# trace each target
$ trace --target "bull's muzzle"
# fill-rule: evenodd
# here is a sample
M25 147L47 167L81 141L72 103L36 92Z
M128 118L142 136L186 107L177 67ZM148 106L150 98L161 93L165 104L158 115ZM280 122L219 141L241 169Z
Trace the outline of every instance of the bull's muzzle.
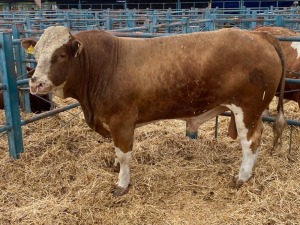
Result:
M36 95L38 93L40 85L41 87L42 85L42 83L34 83L36 79L32 78L31 79L29 82L30 92L30 93L34 95Z
M30 92L30 93L34 95L39 94L46 94L50 92L51 90L51 86L47 84L44 82L38 81L37 77L32 77L29 82Z

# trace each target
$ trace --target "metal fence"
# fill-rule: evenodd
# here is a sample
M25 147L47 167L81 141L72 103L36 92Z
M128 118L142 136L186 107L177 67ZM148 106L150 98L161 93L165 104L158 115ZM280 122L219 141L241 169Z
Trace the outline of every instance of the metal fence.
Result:
M181 33L178 25L185 22L189 29L205 30L204 31L236 26L245 29L252 29L258 26L282 26L299 31L300 11L300 6L283 10L275 9L262 10L244 9L204 9L194 8L182 10L112 10L110 9L98 11L86 10L72 10L64 11L60 10L30 11L20 11L16 12L6 11L0 12L0 31L6 31L11 30L13 26L17 26L19 30L28 35L39 30L41 31L49 26L58 25L63 25L75 31L93 29L114 30L118 29L135 28L131 31L146 31L152 33Z
M46 23L46 21L39 21L39 29L26 29L18 25L19 21L12 24L11 28L7 31L0 32L0 55L2 83L0 87L3 91L5 102L5 112L6 122L4 126L0 126L0 132L7 132L10 156L16 159L23 150L22 131L22 126L35 121L78 106L78 103L74 104L35 116L26 120L22 120L19 109L18 101L18 86L24 85L28 85L28 80L24 74L26 74L25 63L34 63L34 59L27 59L24 51L20 44L20 38L32 35L40 35ZM237 21L237 19L229 17L225 14L219 12L214 14L210 11L200 14L196 11L190 11L170 12L151 12L150 14L140 13L136 16L137 13L126 11L115 13L105 12L106 17L102 20L96 20L90 17L86 13L87 18L82 19L87 23L82 26L86 29L98 29L99 24L103 23L106 29L118 36L137 37L149 38L160 36L211 30L218 29L218 23L230 22ZM281 26L289 23L289 18L299 14L279 14L270 16L269 14L260 14L260 16L268 17L259 22L274 25ZM258 18L252 16L257 15L247 10L242 14L243 18L239 18L239 23L248 23L249 27L257 26ZM47 20L47 26L52 24L52 22L58 23L63 22L62 24L69 27L71 22L64 19L56 18ZM28 96L24 95L21 99L23 102L25 111L30 111L30 108ZM278 38L283 41L300 41L300 37L293 37L291 38ZM300 79L287 79L286 83L300 84ZM288 120L288 125L300 126L300 121ZM272 122L275 118L270 118L264 117L262 120ZM198 19L199 15L201 15L202 19ZM68 13L70 19L72 14ZM16 77L22 79L17 81ZM25 23L28 25L31 21ZM288 18L284 17L288 15Z

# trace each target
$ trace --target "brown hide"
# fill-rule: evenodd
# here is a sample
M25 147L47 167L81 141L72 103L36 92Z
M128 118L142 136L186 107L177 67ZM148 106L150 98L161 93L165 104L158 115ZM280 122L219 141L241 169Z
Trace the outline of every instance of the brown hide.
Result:
M245 126L249 129L248 136L252 136L257 128L262 113L274 96L282 75L282 63L280 57L275 49L280 47L276 39L262 32L251 32L233 29L224 29L217 31L148 39L118 38L103 31L87 31L78 33L74 36L84 45L81 54L74 58L76 50L72 44L73 39L66 45L56 50L51 59L51 69L48 75L55 86L60 85L65 79L64 97L72 97L80 101L87 123L101 135L107 131L103 126L103 122L109 126L116 146L126 152L132 149L133 130L136 124L163 119L184 118L196 116L224 104L233 104L243 109ZM67 59L59 59L62 52L67 52Z
M30 103L31 111L34 113L41 113L45 111L49 111L51 109L51 105L49 95L43 95L35 96L31 94L30 95ZM0 109L4 109L4 103L3 92L0 92ZM32 68L28 67L26 67L28 74L27 73L28 78L31 78L34 73L34 71Z
M300 79L300 76L294 73L288 71L293 71L297 73L300 73L300 58L298 58L298 54L296 49L291 46L292 42L284 41L280 42L284 52L286 60L286 69L288 70L286 74L286 78ZM260 27L253 30L256 31L264 31L275 36L288 37L296 36L300 36L300 33L290 30L286 28L278 27ZM300 92L298 91L299 92L285 93L283 98L297 102L300 108ZM298 90L300 89L300 85L294 84L285 84L285 91ZM300 43L299 41L299 45L300 47Z
M115 163L120 163L120 172L117 187L114 191L114 195L121 195L127 193L130 182L129 164L134 137L134 129L140 125L163 119L190 119L198 125L210 118L228 109L232 111L232 122L229 127L229 134L234 138L239 135L243 150L243 156L240 171L235 181L238 188L252 176L252 170L257 156L260 143L262 128L261 114L273 98L280 83L280 92L283 93L285 73L285 59L279 40L265 32L252 32L234 29L224 29L212 32L205 32L149 39L118 38L104 31L88 31L80 32L73 36L67 28L60 26L48 27L35 46L35 53L37 64L36 70L32 78L29 82L31 93L47 93L52 92L61 98L72 97L78 100L82 108L87 124L101 135L108 136L110 131L115 147L117 157ZM281 94L279 98L278 114L274 125L278 134L274 140L275 148L285 124ZM31 41L25 40L21 44L26 48Z

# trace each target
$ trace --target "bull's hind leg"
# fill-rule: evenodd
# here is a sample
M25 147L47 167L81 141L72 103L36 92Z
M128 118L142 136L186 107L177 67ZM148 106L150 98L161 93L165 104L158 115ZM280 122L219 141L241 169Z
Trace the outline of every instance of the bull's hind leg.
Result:
M240 187L245 182L249 180L252 175L252 171L257 159L259 153L259 149L262 131L262 123L261 119L259 115L253 115L252 112L250 114L246 114L241 108L234 105L225 105L234 113L237 131L239 136L242 147L242 161L238 175L235 178L236 183L236 187Z

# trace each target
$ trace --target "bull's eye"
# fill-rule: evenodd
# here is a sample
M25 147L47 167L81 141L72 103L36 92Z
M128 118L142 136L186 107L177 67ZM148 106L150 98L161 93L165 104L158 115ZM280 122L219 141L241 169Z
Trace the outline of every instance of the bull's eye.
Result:
M60 56L63 58L66 56L66 52L61 52Z

